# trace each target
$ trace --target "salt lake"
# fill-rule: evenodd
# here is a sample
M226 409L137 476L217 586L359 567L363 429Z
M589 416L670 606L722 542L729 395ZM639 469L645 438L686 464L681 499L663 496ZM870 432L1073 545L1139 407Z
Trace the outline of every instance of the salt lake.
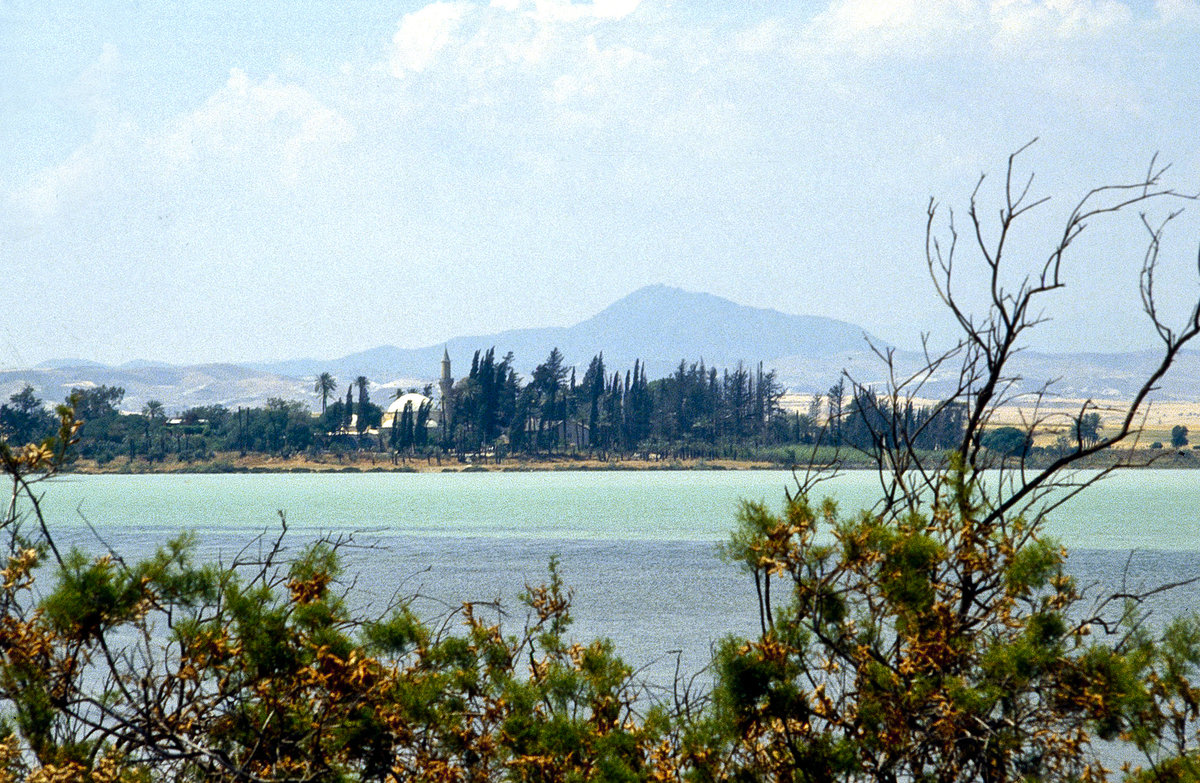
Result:
M794 481L789 471L547 471L543 472L189 475L184 474L65 476L41 484L47 518L62 540L99 552L98 537L122 554L145 553L186 529L199 535L201 556L228 559L261 534L272 536L280 529L279 512L286 514L289 543L298 548L322 533L349 534L373 548L347 550L347 573L358 579L353 595L368 603L415 595L421 611L433 615L466 601L503 600L515 624L523 617L516 597L526 584L543 581L550 557L558 556L566 583L574 589L577 637L609 636L626 659L659 680L673 672L677 650L685 671L697 671L706 664L711 643L727 634L752 635L758 624L752 581L716 556L716 547L733 528L739 499L763 500L777 509ZM1068 565L1084 585L1133 589L1200 575L1200 471L1142 470L1113 475L1055 511L1046 530L1070 550ZM880 489L874 472L848 472L822 485L818 494L834 496L845 513L869 506ZM1152 607L1161 617L1200 606L1200 589L1190 586L1159 599Z

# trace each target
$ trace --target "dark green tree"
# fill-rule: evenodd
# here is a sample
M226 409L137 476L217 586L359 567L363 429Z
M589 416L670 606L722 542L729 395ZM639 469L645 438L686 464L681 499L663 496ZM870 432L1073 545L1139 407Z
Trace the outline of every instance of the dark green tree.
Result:
M599 445L599 434L602 400L605 390L606 373L602 352L593 357L584 376L580 392L584 395L587 414L587 424L589 435L589 443L593 445Z
M322 372L316 378L313 386L313 390L320 398L322 416L326 411L328 398L336 392L337 386L336 379L328 372Z
M136 421L136 417L121 417L117 407L124 398L124 388L101 385L90 388L73 388L67 398L67 404L71 406L81 424L79 436L81 441L77 453L83 457L93 457L100 461L110 460L115 454L133 449L133 439L139 436L140 422Z
M1019 457L1025 457L1032 445L1032 440L1028 433L1011 426L1003 426L990 431L982 436L982 445L986 448L1004 456Z
M166 417L165 408L161 402L157 400L149 400L144 406L141 414L151 421L159 422L164 421Z
M429 420L432 412L432 401L428 399L417 408L413 429L413 444L415 448L420 449L427 445Z
M356 378L354 385L358 388L358 403L355 411L357 415L356 426L357 431L360 436L372 428L377 427L381 424L383 411L381 407L370 402L368 389L370 382L366 377L361 375Z
M412 406L410 401L404 405L402 411L393 419L390 440L390 446L394 452L401 453L411 449L414 443L414 424Z
M828 391L826 395L826 408L827 412L826 425L829 434L828 438L830 445L837 446L842 443L842 430L844 411L844 405L846 392L844 379L840 378Z
M368 389L369 385L369 381L365 376L359 375L354 382L358 389L357 424L357 430L360 435L367 430L368 426L367 421L370 403Z
M104 385L100 385L92 388L73 388L68 398L68 402L73 408L78 419L84 422L99 421L117 416L118 412L117 407L124 397L125 392L123 388Z
M560 427L565 418L564 395L564 384L569 370L564 364L563 356L556 346L544 362L535 368L530 385L536 398L535 408L537 412L537 448L552 448L557 444Z
M1082 412L1074 421L1074 428L1076 443L1079 448L1094 446L1100 439L1100 433L1102 426L1100 413L1094 412Z
M14 446L41 442L55 433L58 421L44 406L43 402L35 395L32 387L27 384L18 392L10 396L9 402L0 406L0 438Z
M319 419L319 427L322 433L331 435L344 427L346 419L346 403L341 399L336 399L333 403L328 406L325 412Z

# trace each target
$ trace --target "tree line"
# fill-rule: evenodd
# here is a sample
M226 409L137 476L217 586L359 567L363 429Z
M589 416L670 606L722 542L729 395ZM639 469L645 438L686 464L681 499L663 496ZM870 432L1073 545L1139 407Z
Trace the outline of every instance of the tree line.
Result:
M785 391L774 371L764 372L761 362L755 371L741 363L729 369L706 368L704 361L681 362L675 373L651 381L641 360L623 372L606 365L602 352L592 357L581 379L556 347L524 383L513 367L514 356L510 353L497 360L495 348L475 352L468 375L454 385L449 406L453 412L443 441L459 452L489 450L502 443L515 453L554 453L567 449L623 454L646 450L686 456L710 454L723 447L787 443L795 431L780 404Z
M217 453L259 454L276 456L371 453L409 457L480 457L585 455L605 459L654 454L665 459L764 457L795 461L796 446L849 447L867 452L886 439L907 438L919 449L939 450L956 441L963 426L960 405L894 407L870 390L839 380L825 394L813 394L804 410L786 411L781 404L786 391L775 371L740 363L724 370L683 359L670 375L651 380L642 361L623 371L607 366L602 353L593 356L581 378L556 347L525 379L516 371L512 352L498 357L495 347L475 351L468 374L454 383L436 410L432 387L399 389L381 404L372 399L370 379L358 375L340 395L338 381L329 373L318 374L312 387L321 408L315 413L305 401L272 398L263 406L229 408L222 405L193 406L170 418L161 402L148 401L139 413L121 413L122 387L73 388L67 399L82 421L77 454L104 464L120 458L156 463L171 458L184 462L212 460ZM28 385L0 407L0 433L13 442L36 442L53 430L55 418ZM385 405L407 393L419 392L428 400L385 419Z

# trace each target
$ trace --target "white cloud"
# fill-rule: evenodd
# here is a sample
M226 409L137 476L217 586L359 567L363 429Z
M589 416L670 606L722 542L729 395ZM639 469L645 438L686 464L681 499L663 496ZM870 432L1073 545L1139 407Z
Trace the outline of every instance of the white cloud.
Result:
M480 139L481 145L522 144L563 132L585 132L624 121L626 130L636 137L636 126L654 119L646 110L646 101L657 103L675 87L672 62L659 63L646 49L657 34L630 17L640 4L635 0L602 0L592 3L572 3L559 0L494 0L488 5L434 3L403 17L389 54L389 71L400 80L394 89L420 122L448 123L447 133L455 135L486 128L500 135ZM403 77L417 70L425 74L417 83ZM531 152L513 149L504 153L520 158Z
M1145 93L1145 64L1176 58L1170 37L1183 38L1184 22L1198 5L1196 0L1159 0L1153 11L1137 10L1126 0L835 0L809 21L788 25L766 22L742 33L739 43L747 53L766 57L773 46L790 50L800 72L828 82L830 91L841 91L864 102L890 102L892 96L920 93L959 114L992 105L991 112L1008 111L1014 120L1039 119L1043 123L1069 119L1075 123L1108 122L1123 115L1144 117L1155 99Z
M139 131L134 120L113 105L113 83L122 69L121 52L111 44L104 44L98 57L84 68L68 91L92 120L92 131L89 139L69 153L61 162L36 172L21 185L7 194L9 202L28 216L40 220L95 196L124 173L118 159L137 144Z
M1136 19L1129 5L1121 0L835 0L807 26L814 41L827 43L830 48L844 47L863 57L900 55L933 59L951 57L961 53L963 45L986 43L1000 51L1047 49L1055 39L1080 41L1134 32ZM1159 14L1187 15L1194 0L1159 0Z
M948 44L977 26L980 9L978 0L836 0L827 9L816 17L809 26L808 33L819 43L823 42L831 49L849 48L860 56L873 56L889 53L930 55L944 50Z
M393 48L390 59L391 73L398 78L409 72L422 72L431 65L439 53L450 45L457 29L472 6L462 2L436 2L403 17L393 38Z
M760 54L776 52L782 50L788 46L785 42L792 37L792 31L786 29L778 20L773 19L758 23L747 29L736 31L734 35L734 43L737 49L748 54Z
M995 36L997 45L1006 48L1010 46L1023 47L1032 42L1044 41L1048 35L1066 39L1087 39L1128 28L1135 18L1128 6L1116 0L996 0L991 4L990 15L996 27Z
M616 20L622 19L633 13L640 4L640 0L596 0L590 3L574 3L567 0L537 0L533 3L536 15L544 19L567 21L575 21L583 19Z
M603 156L632 150L721 158L752 138L791 138L821 122L823 134L851 135L902 105L909 116L967 112L961 103L971 83L988 92L993 115L1041 104L1105 117L1145 109L1128 72L1115 68L1121 39L1136 49L1137 33L1149 25L1118 0L834 0L812 18L782 15L739 26L699 28L659 8L639 14L640 0L481 0L432 3L402 17L376 69L353 67L305 81L304 77L255 79L238 69L205 102L145 133L112 112L89 142L31 179L18 196L28 209L42 214L69 199L71 191L90 192L134 171L169 182L173 176L246 172L246 180L292 184L357 139L372 148L380 131L418 125L433 145L450 136L496 157L519 160L541 153L546 143L583 145ZM1157 0L1154 23L1200 13L1198 0ZM120 69L120 54L109 46L91 71L111 74ZM1118 44L1104 60L1091 56L1097 40ZM372 157L407 154L387 148L365 154Z
M883 31L917 27L944 26L949 21L971 10L973 3L968 0L838 0L823 14L828 18L832 28L851 34L866 31Z
M585 3L577 3L570 0L491 0L491 7L510 12L525 10L531 15L545 20L574 21L582 19L622 19L635 12L641 4L641 0L595 0Z
M388 58L388 69L396 78L443 68L445 79L438 88L443 96L464 91L471 93L460 100L462 104L487 105L512 99L514 92L532 90L558 101L581 90L595 92L585 82L611 70L615 60L629 62L640 54L625 43L598 44L593 31L619 29L618 41L635 28L617 26L637 9L641 0L599 0L587 3L573 3L566 0L493 0L486 6L463 2L435 2L401 18Z
M617 45L604 48L599 46L594 36L585 36L582 47L577 51L569 72L555 78L549 93L554 101L561 102L572 97L592 97L604 92L612 85L619 84L623 73L642 66L650 65L652 61L647 55L630 47Z
M195 110L176 116L150 132L110 109L97 116L93 137L70 153L62 162L36 173L9 195L10 201L31 218L39 221L70 210L75 205L128 194L150 192L192 176L270 187L295 185L306 171L326 165L335 151L355 138L355 129L348 120L298 85L280 83L274 76L257 83L239 69L233 69L227 82Z
M1156 12L1164 23L1175 25L1186 25L1192 28L1200 24L1200 0L1156 0L1155 5Z
M233 69L225 86L209 98L200 108L173 121L163 134L148 140L147 148L151 155L160 157L168 171L175 171L201 161L212 163L222 161L251 168L269 164L284 182L294 182L307 167L320 161L338 147L351 141L355 135L354 127L340 114L324 104L299 85L280 83L274 76L256 84L241 70Z

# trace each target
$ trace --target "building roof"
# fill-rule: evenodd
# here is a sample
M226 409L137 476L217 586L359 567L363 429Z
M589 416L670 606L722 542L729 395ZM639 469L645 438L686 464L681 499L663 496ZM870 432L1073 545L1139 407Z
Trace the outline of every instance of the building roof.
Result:
M424 404L433 402L429 398L422 394L414 392L409 392L394 400L388 407L383 415L381 425L386 428L392 426L394 421L398 420L403 415L403 411L406 406L411 406L411 413L415 419L418 409Z
M402 413L405 405L411 405L414 414L421 405L431 401L429 398L422 394L415 392L408 392L403 395L392 402L385 411L388 413Z

